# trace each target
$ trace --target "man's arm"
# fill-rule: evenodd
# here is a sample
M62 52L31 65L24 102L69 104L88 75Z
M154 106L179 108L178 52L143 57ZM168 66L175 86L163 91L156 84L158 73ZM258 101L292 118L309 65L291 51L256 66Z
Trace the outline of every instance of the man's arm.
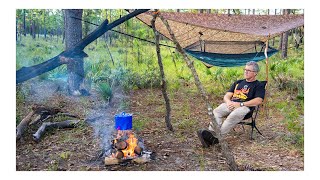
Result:
M231 92L227 92L224 97L225 98L223 98L225 103L226 103L228 108L231 110L233 110L235 107L232 101L231 100L232 95L233 97L233 93Z
M231 102L231 98L233 95L233 93L232 92L228 92L224 95L224 99L223 97L224 102L228 104L229 103Z
M249 101L243 102L243 105L249 107L257 106L261 104L263 101L263 99L259 97L257 97ZM240 103L239 104L240 106Z
M243 105L248 107L252 107L260 105L263 101L263 99L259 97L258 97L256 98L255 98L249 101L243 102ZM240 102L232 102L233 106L236 108L240 107Z

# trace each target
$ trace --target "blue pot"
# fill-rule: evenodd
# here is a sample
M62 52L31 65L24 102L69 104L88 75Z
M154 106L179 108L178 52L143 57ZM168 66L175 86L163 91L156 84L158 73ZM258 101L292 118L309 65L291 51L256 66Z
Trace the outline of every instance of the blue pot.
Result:
M131 130L132 128L132 114L127 114L124 112L120 113L122 114L117 114L114 116L115 120L115 129L120 130Z

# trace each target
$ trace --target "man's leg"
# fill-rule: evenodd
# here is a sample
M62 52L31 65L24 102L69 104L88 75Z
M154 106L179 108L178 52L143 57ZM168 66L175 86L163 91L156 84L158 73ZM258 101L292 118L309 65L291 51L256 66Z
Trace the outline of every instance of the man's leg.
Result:
M214 116L216 121L219 126L220 128L222 124L222 118L228 116L232 111L228 108L226 103L224 103L220 104L217 108L216 107L213 111ZM212 122L210 122L210 124L208 128L210 131L214 131L212 127L210 126L212 126Z
M234 127L241 121L242 121L245 116L250 110L248 107L240 107L238 108L237 108L231 112L223 123L221 127L221 135L224 136Z

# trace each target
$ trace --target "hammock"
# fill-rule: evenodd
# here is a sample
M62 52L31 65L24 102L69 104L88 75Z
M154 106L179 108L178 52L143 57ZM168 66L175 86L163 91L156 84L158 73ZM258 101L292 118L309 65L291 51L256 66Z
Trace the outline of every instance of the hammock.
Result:
M262 51L255 53L234 54L229 54L211 53L198 51L194 51L186 49L185 50L188 54L201 61L209 68L213 66L226 67L244 66L247 62L251 61L255 61L257 62L265 59L264 51L263 53ZM278 50L270 47L268 47L269 51L267 53L269 58L273 55L278 52Z

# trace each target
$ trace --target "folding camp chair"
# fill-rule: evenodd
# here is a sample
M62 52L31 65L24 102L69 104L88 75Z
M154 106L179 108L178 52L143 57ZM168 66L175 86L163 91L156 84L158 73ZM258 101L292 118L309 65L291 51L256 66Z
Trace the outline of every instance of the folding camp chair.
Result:
M262 105L260 105L256 106L257 107L251 109L249 113L242 119L245 120L246 120L251 118L251 122L242 121L238 123L238 124L251 126L251 134L250 139L253 140L253 130L256 129L259 134L262 135L262 134L256 126L256 119L259 112L260 106ZM260 81L261 85L262 85L266 88L267 81Z

